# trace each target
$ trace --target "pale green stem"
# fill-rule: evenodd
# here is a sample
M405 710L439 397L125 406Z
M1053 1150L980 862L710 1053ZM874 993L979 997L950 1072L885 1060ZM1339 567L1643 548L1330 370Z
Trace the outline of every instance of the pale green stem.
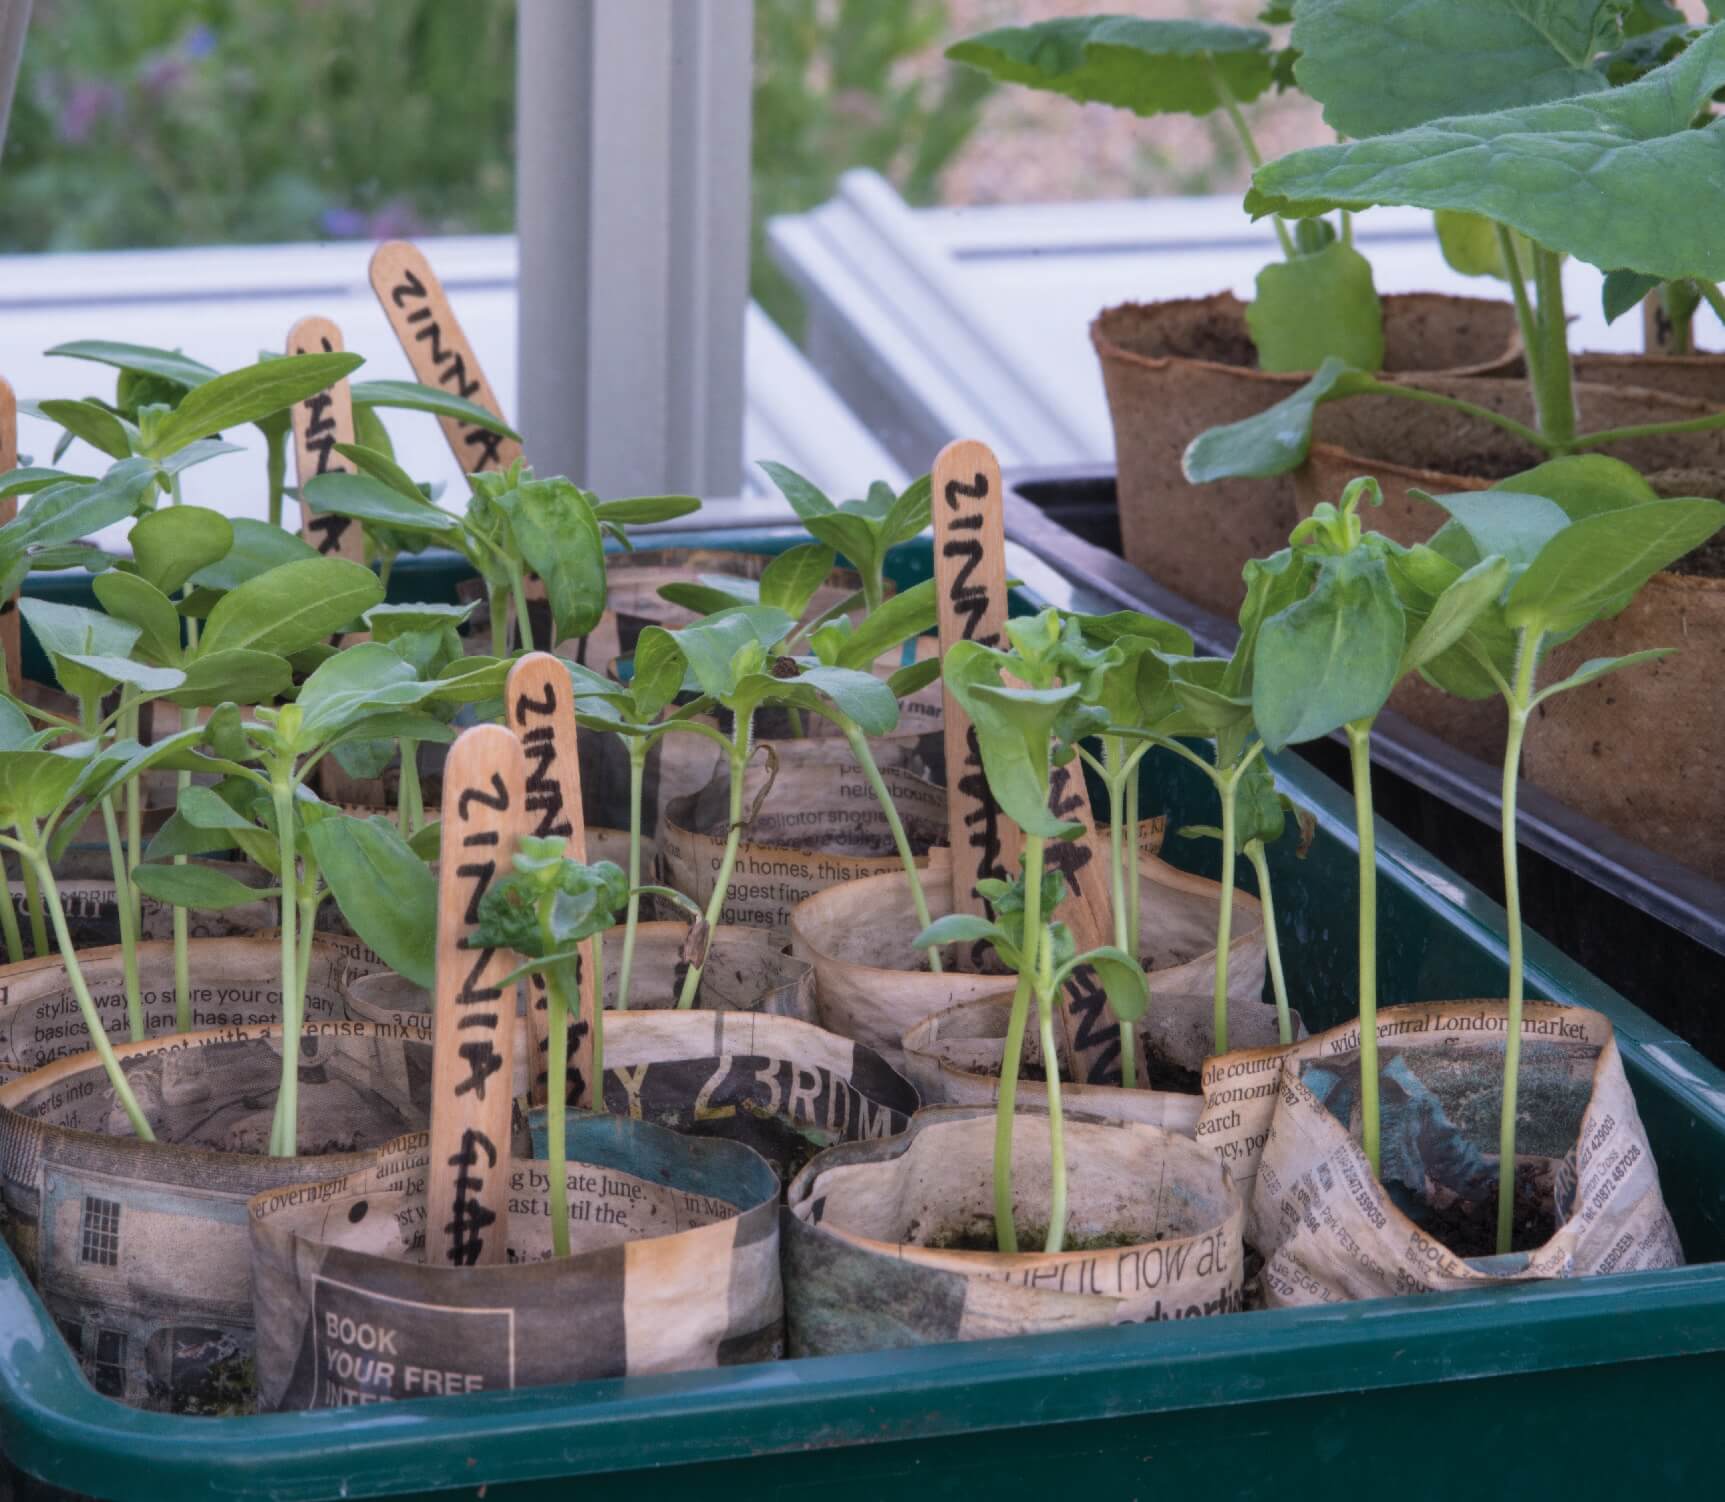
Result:
M737 719L730 760L729 819L727 838L720 865L704 916L706 928L705 942L709 948L722 911L741 839L744 785L744 777L751 750L752 711ZM705 963L705 951L700 965L691 963L685 976L677 1005L680 1010L692 1007Z
M404 839L410 838L424 826L423 798L417 760L417 742L403 738L399 743L400 773L398 793L398 811L400 831Z
M1517 795L1522 747L1529 718L1541 633L1522 630L1518 644L1518 656L1503 768L1501 829L1508 952L1509 989L1499 1143L1500 1164L1497 1233L1497 1251L1501 1254L1512 1250L1516 1164L1517 1104L1524 996L1524 944L1519 887L1517 825Z
M271 1152L273 1156L295 1157L298 1143L298 1070L300 1018L297 1014L297 963L296 924L298 904L292 785L278 769L273 778L272 792L282 883L280 938L282 1009L282 1072L272 1133Z
M184 1034L191 1030L189 970L189 929L187 909L176 904L173 909L173 961L175 981L176 1032ZM182 731L193 727L197 721L197 709L183 705L180 716ZM191 772L181 769L176 780L178 798L182 801L191 782ZM186 855L176 855L173 860L174 866L186 866ZM194 648L196 623L192 623Z
M548 966L542 974L546 989L548 1046L547 1073L547 1138L553 1256L567 1257L570 1253L566 1139L569 997L563 965ZM549 954L557 948L551 925L552 897L540 903L538 918L542 949Z
M1066 1228L1068 1187L1064 1143L1064 1129L1058 1061L1052 1023L1054 1004L1051 949L1047 942L1038 945L1038 978L1035 990L1046 1086L1046 1098L1049 1117L1050 1173L1050 1215L1044 1248L1046 1254L1059 1253L1063 1248Z
M379 584L387 596L391 576L397 555L394 551L382 555L379 560Z
M603 934L599 932L592 937L592 959L596 976L593 988L594 1015L591 1020L593 1040L592 1065L592 1109L604 1112L604 1010L603 979L604 975Z
M1262 158L1236 99L1214 57L1206 52L1204 56L1215 93L1238 137L1248 161L1254 172L1263 165ZM1284 221L1279 215L1271 217L1285 260L1296 259L1297 251Z
M118 823L110 797L101 802L101 814L107 839L115 889L115 899L120 929L126 1002L131 1041L143 1041L146 1035L138 957L138 941L129 875L126 867Z
M22 937L12 893L10 871L0 856L0 883L4 886L3 903L0 907L0 928L3 928L9 963L19 964L24 958Z
M1358 845L1359 901L1358 958L1359 970L1360 1086L1362 1121L1362 1146L1374 1176L1380 1171L1380 1125L1377 1008L1376 938L1377 926L1375 828L1371 782L1370 743L1371 721L1349 723L1345 728L1349 742Z
M1539 428L1549 447L1561 454L1569 451L1575 437L1575 411L1562 284L1562 258L1557 253L1535 245L1534 264L1541 344L1537 364L1537 382L1533 389Z
M997 1092L993 1177L997 1251L1010 1254L1018 1251L1012 1187L1013 1132L1017 1082L1042 930L1041 897L1044 838L1026 834L1023 858L1025 882L1024 940L1025 952L1020 955L1019 977L1012 1000ZM1044 1077L1058 1075L1058 1055L1049 1054L1044 1057Z
M303 1025L305 996L308 986L313 947L315 942L317 913L325 894L314 891L308 896L299 900L297 951L297 966L295 976L295 1007ZM314 886L313 882L306 882L301 885Z
M635 944L638 930L643 787L645 763L649 748L647 736L626 737L630 767L628 876L630 891L627 909L619 975L617 1009L625 1012L629 1005Z
M75 947L66 922L59 892L45 853L39 847L23 851L27 870L34 869L48 900L48 907L60 953L90 1039L120 1103L136 1134L141 1140L154 1142L154 1135L119 1064L78 962Z
M1247 841L1245 851L1256 875L1262 912L1267 956L1277 1013L1279 1041L1285 1046L1293 1042L1291 1015L1285 978L1281 959L1269 868L1265 848L1261 840Z
M1131 955L1129 932L1122 829L1126 818L1124 785L1132 770L1120 771L1123 750L1118 737L1105 736L1102 741L1105 767L1108 779L1111 896L1114 916L1114 945ZM1122 1087L1130 1089L1136 1087L1136 1065L1133 1024L1123 1020L1118 1023L1121 1051Z
M1725 412L1717 412L1706 416L1678 421L1629 426L1594 432L1576 437L1569 446L1572 451L1578 452L1636 438L1705 431L1725 426Z
M511 566L511 587L516 623L516 633L521 651L531 652L535 649L534 640L526 593L524 571Z
M1139 812L1139 777L1135 768L1127 783L1127 815L1131 844L1128 873L1128 954L1142 965L1141 936L1141 903L1142 873L1138 854Z
M281 527L283 520L283 499L286 465L287 430L271 429L266 435L266 471L268 490L268 519L272 526Z
M1539 367L1542 350L1537 319L1527 291L1518 251L1511 231L1502 223L1494 223L1500 254L1511 290L1522 340L1530 387L1537 392Z
M124 792L125 802L126 863L128 872L135 870L140 863L142 848L141 791L138 779L134 777L126 782ZM124 738L135 740L139 738L141 709L134 693L129 687L122 687L124 707L121 732ZM134 885L131 891L135 930L141 933L141 894Z
M50 950L47 933L47 923L43 910L41 887L34 862L25 862L23 869L23 875L31 932L33 954L38 957L48 954Z
M854 758L862 769L885 817L909 885L920 933L932 924L915 857L899 815L865 737L857 726L846 720L839 723ZM938 945L930 945L926 951L932 973L942 973L943 969Z
M1229 969L1235 884L1235 858L1237 773L1224 776L1220 782L1222 858L1213 997L1213 1047L1216 1054L1228 1052L1229 1003L1228 998Z

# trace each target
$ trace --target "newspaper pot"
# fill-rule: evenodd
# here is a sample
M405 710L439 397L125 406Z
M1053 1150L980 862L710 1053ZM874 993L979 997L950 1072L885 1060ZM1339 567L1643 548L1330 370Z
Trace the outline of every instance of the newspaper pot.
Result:
M1295 1305L1682 1266L1682 1253L1610 1022L1596 1011L1539 1003L1526 1003L1522 1022L1515 1248L1494 1256L1499 1159L1497 1152L1507 1005L1493 1000L1402 1005L1379 1012L1382 1148L1377 1178L1358 1144L1359 1026L1357 1021L1286 1048L1228 1053L1205 1065L1205 1103L1196 1133L1227 1166L1248 1202L1247 1242L1266 1259L1262 1283L1270 1306Z
M1681 648L1672 657L1545 703L1524 752L1529 779L1602 824L1717 879L1725 876L1725 700L1716 689L1725 659L1725 585L1715 549L1706 564L1692 560L1654 577L1623 613L1553 650L1544 674L1553 682L1590 659L1669 644ZM1329 404L1351 425L1346 448L1317 442L1296 478L1302 515L1364 473L1378 478L1386 502L1371 524L1405 544L1425 539L1443 519L1437 509L1409 497L1410 487L1443 493L1478 489L1537 462L1539 457L1499 430L1443 409L1386 397L1367 397ZM1725 495L1725 430L1653 437L1615 446L1611 452L1642 469L1655 489L1669 495ZM1494 762L1501 759L1507 722L1500 699L1466 702L1441 693L1415 676L1398 687L1389 705L1466 752ZM1709 406L1637 388L1577 384L1583 430L1704 415ZM1458 379L1428 384L1531 421L1529 398L1519 382ZM1608 708L1613 723L1660 726L1658 738L1599 735L1600 714Z
M537 1157L512 1163L508 1262L462 1268L426 1261L425 1186L430 1159L428 1133L415 1133L347 1167L337 1180L258 1193L248 1206L254 1259L259 1407L265 1411L353 1405L772 1360L782 1351L777 1180L757 1154L735 1142L688 1139L642 1120L570 1113L567 1130L571 1254L552 1257L547 1162ZM544 1152L543 1113L538 1113L531 1146Z
M60 1060L84 1054L90 1048L87 1033L64 964L55 954L0 968L0 1084ZM198 1031L238 1026L250 1029L280 1021L280 950L275 938L257 936L194 940L189 947L192 1025ZM322 1022L343 1017L346 993L355 978L382 963L360 944L318 939L312 947L306 998L306 1020ZM78 951L79 964L108 1036L116 1044L128 1041L123 950L118 945ZM146 1031L154 1039L173 1033L177 1019L172 942L150 941L137 946Z
M906 1073L925 1103L992 1107L996 1102L1010 1011L1010 996L992 996L956 1003L912 1026L902 1040ZM1191 1136L1198 1120L1200 1097L1195 1093L1159 1088L1130 1089L1072 1082L1066 1039L1055 1030L1064 1109L1109 1121L1134 1121ZM1041 1109L1046 1102L1045 1062L1036 1028L1025 1029L1016 1097L1024 1104ZM1261 1046L1276 1040L1274 1013L1265 1019L1262 1008L1242 1007ZM1154 1041L1146 1041L1146 1053L1156 1054ZM1152 996L1152 1011L1157 1010L1163 998Z
M426 1121L432 1064L429 1032L329 1019L340 996L314 962L311 989L323 1019L309 1023L300 1040L301 1158L263 1157L281 1068L281 1028L241 1024L121 1046L114 1050L159 1139L151 1144L132 1137L94 1053L66 1057L0 1087L0 1189L10 1244L96 1391L140 1407L199 1413L248 1408L254 1324L243 1203L258 1191L341 1173L369 1161L367 1151ZM261 1008L268 998L253 986L249 1005Z
M1283 547L1295 520L1293 490L1287 479L1226 481L1196 488L1186 482L1180 463L1187 444L1207 428L1248 418L1294 392L1310 374L1261 372L1245 318L1246 307L1229 292L1208 297L1124 305L1103 311L1091 325L1091 340L1101 360L1115 434L1121 535L1126 559L1162 584L1208 610L1232 619L1241 601L1243 563ZM1390 373L1512 369L1520 348L1513 307L1505 302L1434 294L1405 294L1384 297L1385 367Z
M121 934L110 858L105 845L100 851L73 847L53 865L72 942L79 950L118 943ZM189 936L200 939L250 935L265 930L277 922L278 901L260 895L257 901L218 911L187 910ZM174 908L140 893L141 940L172 938ZM274 880L261 868L247 862L192 860L190 864L208 867L248 885L265 888ZM20 880L8 882L10 897L27 944L31 933L26 890Z
M994 1241L992 1178L995 1113L948 1105L923 1109L898 1138L832 1148L814 1158L790 1185L784 1218L787 1345L792 1356L833 1354L1117 1324L1136 1324L1233 1312L1242 1308L1243 1202L1215 1157L1189 1137L1143 1124L1067 1118L1065 1129L1069 1192L1068 1252L1007 1254L953 1248ZM1022 1244L1041 1239L1049 1211L1048 1120L1041 1113L1020 1113L1012 1121L1015 1210Z
M794 907L807 898L840 883L903 870L887 821L871 786L841 740L842 757L835 763L812 763L801 758L779 766L751 764L744 780L745 827L720 915L721 922L760 927L787 941ZM705 906L722 863L729 809L729 772L725 769L699 792L668 804L659 841L663 882ZM920 867L928 868L932 848L943 848L948 832L945 790L901 767L882 766L880 772Z
M873 1048L896 1067L904 1067L903 1039L910 1027L953 1004L1010 992L1010 978L946 969L938 974L922 968L927 960L912 944L920 929L909 885L902 870L829 888L799 903L791 918L793 952L813 963L821 1025ZM1178 870L1141 850L1141 941L1157 1018L1149 1039L1155 1051L1151 1062L1190 1072L1192 1089L1212 1037L1218 883ZM1261 906L1250 894L1236 890L1229 964L1230 1029L1248 1028L1242 1036L1274 1036L1274 1010L1261 1002L1266 960ZM923 874L923 891L932 920L953 911L950 870L942 850Z

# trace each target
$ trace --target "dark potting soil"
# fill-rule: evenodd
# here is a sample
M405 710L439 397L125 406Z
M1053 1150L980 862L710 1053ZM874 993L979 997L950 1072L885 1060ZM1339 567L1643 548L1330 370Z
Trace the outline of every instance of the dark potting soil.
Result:
M1148 1076L1143 1087L1148 1089L1195 1095L1201 1092L1201 1082L1199 1074L1167 1060L1153 1053L1149 1059ZM1020 1065L1019 1079L1046 1083L1046 1071L1041 1063L1026 1061ZM997 1066L978 1071L986 1077L998 1078L1001 1069Z
M990 1224L940 1233L934 1239L922 1244L933 1250L997 1253L999 1249L995 1227ZM1124 1248L1162 1240L1163 1236L1120 1231L1104 1233L1086 1237L1068 1236L1062 1252L1096 1251ZM1048 1227L1044 1226L1015 1226L1020 1254L1040 1252L1046 1242Z
M1170 328L1160 348L1150 352L1157 356L1201 360L1242 368L1257 368L1259 362L1256 347L1242 323L1235 317L1216 315L1184 327Z
M1425 1231L1460 1258L1490 1257L1497 1252L1498 1193L1495 1186L1484 1203L1458 1200L1441 1209L1427 1205L1410 1216ZM1517 1167L1511 1250L1519 1253L1535 1250L1550 1239L1557 1227L1557 1217L1544 1172L1539 1165L1524 1162Z
M1691 577L1713 579L1725 578L1725 536L1716 536L1672 565L1671 572Z

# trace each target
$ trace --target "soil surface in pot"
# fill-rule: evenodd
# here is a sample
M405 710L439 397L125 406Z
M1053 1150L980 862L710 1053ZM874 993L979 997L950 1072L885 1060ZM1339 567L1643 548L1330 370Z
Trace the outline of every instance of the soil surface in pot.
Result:
M996 1229L991 1222L986 1227L975 1225L936 1232L933 1237L918 1244L936 1250L996 1253L1000 1252ZM1123 1231L1068 1238L1062 1248L1062 1253L1117 1249L1153 1243L1167 1239L1164 1233L1146 1235ZM1047 1240L1048 1228L1047 1224L1027 1226L1014 1224L1020 1254L1040 1253ZM906 1239L913 1239L919 1227L913 1224Z
M1196 1095L1201 1093L1201 1080L1199 1072L1187 1069L1152 1052L1149 1058L1147 1072L1148 1077L1142 1087L1154 1090ZM1040 1061L1025 1060L1021 1065L1018 1078L1046 1084L1046 1071ZM978 1069L983 1076L999 1079L1000 1065ZM1070 1080L1062 1080L1069 1085Z
M1455 1201L1441 1208L1423 1202L1400 1206L1421 1229L1462 1258L1490 1257L1498 1251L1496 1234L1499 1194L1494 1190L1486 1201ZM1511 1249L1517 1252L1533 1251L1553 1237L1559 1224L1552 1198L1549 1171L1543 1163L1522 1163L1517 1166Z

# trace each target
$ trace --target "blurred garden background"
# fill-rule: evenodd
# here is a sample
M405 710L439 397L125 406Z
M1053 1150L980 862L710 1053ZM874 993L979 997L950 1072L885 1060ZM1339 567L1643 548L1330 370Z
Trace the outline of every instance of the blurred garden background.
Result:
M36 0L0 176L0 252L62 251L507 232L513 227L514 4L506 0ZM762 252L765 218L822 203L846 167L877 168L913 203L1033 202L1225 191L1242 185L1247 170L1227 132L1201 120L1143 120L1021 90L989 91L980 75L943 59L948 42L990 26L1107 9L1146 16L1252 20L1262 0L951 0L755 0L754 295L783 326L798 327L797 298ZM1298 98L1272 105L1259 137L1268 154L1323 137L1309 104Z

